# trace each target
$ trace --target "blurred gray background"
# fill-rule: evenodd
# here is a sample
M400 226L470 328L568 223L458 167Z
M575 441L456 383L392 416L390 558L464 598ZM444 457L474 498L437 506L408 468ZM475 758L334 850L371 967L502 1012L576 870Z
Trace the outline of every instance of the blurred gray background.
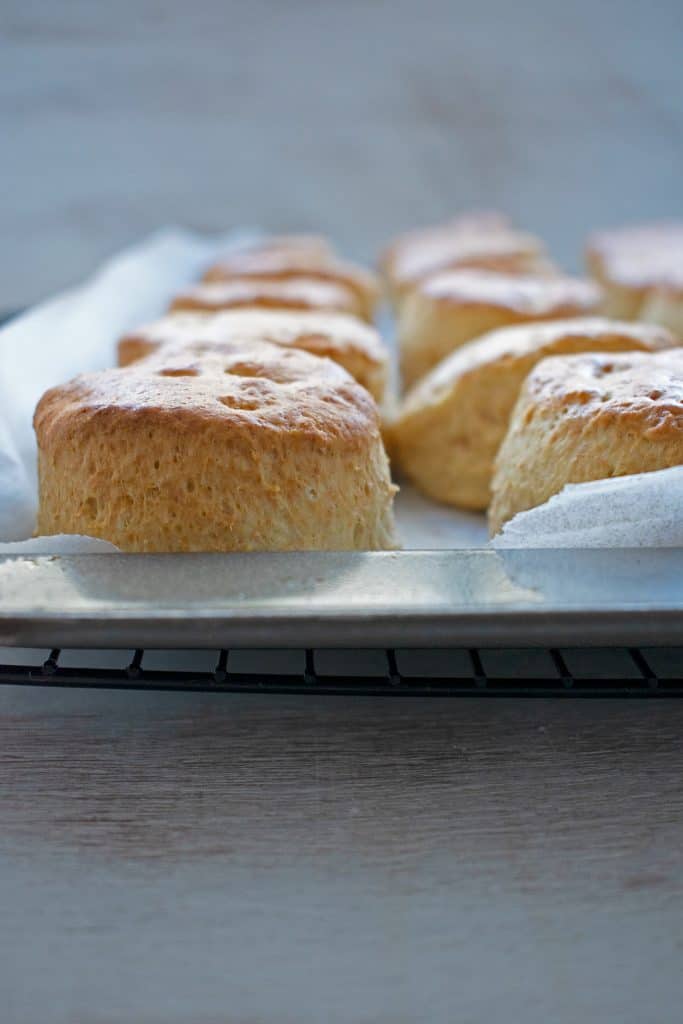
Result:
M111 252L162 224L174 222L206 230L248 224L274 229L318 228L332 234L349 254L369 259L390 233L478 203L501 207L546 237L559 260L578 267L583 236L593 226L680 213L683 160L683 4L669 0L650 5L638 0L547 2L408 0L386 3L369 0L274 0L177 2L64 0L4 0L0 6L0 137L2 148L0 309L28 303L80 278Z

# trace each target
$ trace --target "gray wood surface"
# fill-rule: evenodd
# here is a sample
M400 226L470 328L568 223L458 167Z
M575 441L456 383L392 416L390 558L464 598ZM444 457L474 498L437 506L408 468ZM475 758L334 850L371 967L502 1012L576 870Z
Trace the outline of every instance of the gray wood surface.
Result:
M40 691L0 688L0 995L3 1023L143 1022L414 1022L679 1022L683 983L683 764L681 703L637 701L441 701Z
M3 0L0 11L0 232L2 259L0 306L27 302L82 278L105 256L163 223L178 222L204 229L256 222L269 229L312 227L330 232L349 253L369 258L392 232L472 204L498 204L547 238L560 260L576 265L584 233L594 226L653 216L682 215L680 185L683 156L683 66L680 59L683 7L677 0L572 1L417 0L203 0L190 4L152 0L34 2Z

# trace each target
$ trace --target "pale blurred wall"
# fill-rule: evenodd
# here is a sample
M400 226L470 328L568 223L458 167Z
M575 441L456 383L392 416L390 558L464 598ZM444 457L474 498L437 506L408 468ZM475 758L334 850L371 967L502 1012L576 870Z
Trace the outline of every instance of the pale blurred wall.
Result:
M28 302L81 277L108 252L171 220L206 229L248 223L278 229L316 227L331 233L348 252L369 258L387 235L403 227L437 218L468 204L499 205L548 238L559 259L576 266L583 234L591 225L683 213L683 4L676 2L573 0L560 4L538 0L400 0L388 4L369 0L254 0L250 2L94 0L0 0L0 109L0 308Z

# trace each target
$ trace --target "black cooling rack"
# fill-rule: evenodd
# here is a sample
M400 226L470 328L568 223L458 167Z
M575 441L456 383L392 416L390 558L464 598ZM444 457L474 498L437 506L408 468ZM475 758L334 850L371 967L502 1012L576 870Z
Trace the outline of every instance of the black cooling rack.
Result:
M159 650L63 650L41 651L6 648L0 650L0 683L44 686L177 691L414 696L453 696L664 697L683 696L683 648L451 649L368 649L163 651Z

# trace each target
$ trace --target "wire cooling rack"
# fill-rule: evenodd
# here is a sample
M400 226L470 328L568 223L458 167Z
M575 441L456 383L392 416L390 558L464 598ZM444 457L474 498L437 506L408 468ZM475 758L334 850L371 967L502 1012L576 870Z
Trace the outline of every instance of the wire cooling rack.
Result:
M683 697L683 648L648 648L403 649L155 650L96 650L70 649L45 651L14 648L0 649L0 683L36 686L178 691L409 696L455 696Z

